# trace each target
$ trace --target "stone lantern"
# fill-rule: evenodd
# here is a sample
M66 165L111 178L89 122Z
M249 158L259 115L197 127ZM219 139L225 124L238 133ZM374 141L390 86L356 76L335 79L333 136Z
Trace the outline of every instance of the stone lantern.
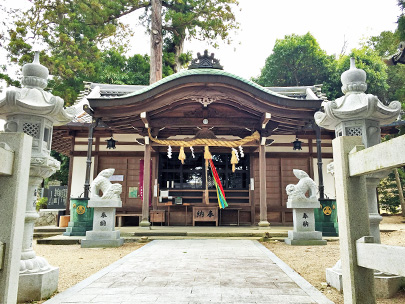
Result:
M381 125L387 124L391 123L397 119L400 113L401 105L399 101L393 101L387 107L374 95L365 93L367 88L366 79L366 74L364 70L356 68L354 58L350 58L350 69L346 71L341 75L342 87L342 91L345 95L333 101L323 102L323 108L324 112L315 112L315 121L321 127L331 130L335 130L336 137L343 136L361 136L363 144L367 148L375 145L381 143ZM368 208L370 224L370 232L376 243L380 243L380 236L379 225L382 219L378 212L377 205L377 201L376 188L381 178L384 178L389 172L381 172L368 175L366 179ZM327 282L339 289L334 282ZM334 267L339 268L339 263ZM327 272L327 281L328 279L328 270Z
M59 269L49 265L45 259L36 255L32 248L34 223L38 215L36 211L37 189L44 179L55 173L60 168L60 163L50 156L53 125L62 125L71 121L73 117L73 111L64 108L64 102L61 98L43 90L47 85L49 73L48 69L39 63L39 54L37 51L33 62L23 66L22 89L11 87L6 91L6 97L0 101L0 118L6 119L5 132L23 132L31 136L33 140L26 208L23 244L20 265L20 274L18 296L18 301L40 300L51 295L57 290Z

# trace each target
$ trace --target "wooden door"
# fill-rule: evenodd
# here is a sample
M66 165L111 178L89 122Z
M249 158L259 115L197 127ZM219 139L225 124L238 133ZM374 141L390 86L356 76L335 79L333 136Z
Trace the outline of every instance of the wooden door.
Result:
M294 158L266 157L266 189L267 213L268 221L272 224L287 224L292 223L292 210L288 209L286 206L287 197L285 189L288 184L298 184L298 179L293 174L293 169L299 169L309 173L309 163L308 158ZM255 181L255 188L254 192L255 202L255 222L259 222L260 208L260 204L259 200L260 194L259 171L259 164L258 157L255 155L253 163L254 167L253 169Z

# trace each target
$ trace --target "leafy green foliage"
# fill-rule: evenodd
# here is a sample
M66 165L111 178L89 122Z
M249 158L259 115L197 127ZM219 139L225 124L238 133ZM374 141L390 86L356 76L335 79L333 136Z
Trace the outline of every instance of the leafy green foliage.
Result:
M388 177L382 180L378 188L380 208L390 213L396 214L399 210L400 202L398 189L394 173L390 173ZM398 169L399 177L400 175L401 184L404 185L405 179L405 173L403 169Z
M405 1L401 0L398 0L398 5L402 11L400 16L399 16L397 21L398 25L398 27L397 29L400 40L405 40L405 17L404 13L405 7Z
M98 68L97 76L92 80L95 82L114 84L134 84L145 85L149 84L149 56L145 55L144 56L137 54L131 57L126 57L123 53L123 49L111 49L103 52L102 55L102 59Z
M332 99L337 93L334 87L329 84L332 73L335 69L335 62L333 56L328 56L325 51L321 49L315 38L309 33L301 36L294 34L285 36L285 38L276 40L272 54L268 57L259 77L253 80L263 86L296 86L320 84L324 83L325 88L323 90L330 94L327 96Z
M341 90L341 82L340 77L343 72L349 69L350 65L350 57L354 57L356 61L356 66L364 70L367 74L368 93L375 94L385 101L388 100L387 68L377 52L370 47L364 46L360 49L353 49L349 55L345 55L336 60L334 56L327 55L325 51L321 49L315 38L309 33L301 36L293 34L285 37L284 39L276 41L272 54L268 57L259 77L253 80L264 86L293 86L323 84L322 90L327 96L330 101L342 95Z
M52 150L51 152L51 156L58 160L61 164L60 166L60 170L58 171L50 177L49 178L48 180L56 180L61 182L61 185L68 185L69 167L69 160L70 160L68 156L64 155Z
M41 54L41 62L48 67L53 78L48 85L53 94L63 97L67 105L74 102L83 86L83 81L101 81L109 83L126 84L146 84L145 62L146 56L139 56L124 59L124 54L128 49L128 37L132 35L131 27L120 22L120 18L135 11L145 9L145 14L142 19L147 23L150 18L149 13L150 1L144 0L35 0L32 7L15 20L9 32L10 38L7 48L11 61L22 65L32 60L31 54L35 44L45 45L48 51ZM184 39L203 39L210 43L216 39L229 39L229 31L238 27L232 9L239 4L236 0L206 0L202 1L182 0L168 0L163 2L163 29L168 46L164 58L163 75L167 76L177 71L191 60L191 54L182 52ZM130 67L135 66L140 69L130 71Z
M38 199L36 203L36 209L37 213L40 209L46 209L47 207L48 198L46 197L42 197Z
M405 89L404 85L405 81L405 65L401 64L396 65L387 67L387 83L389 87L387 94L388 100L399 100L402 104L405 108ZM399 31L398 30L394 32L386 31L381 33L377 36L371 37L367 44L377 52L380 57L386 58L390 57L398 51L398 46L401 40L400 39Z
M387 67L378 53L369 47L364 46L360 49L353 49L349 55L341 56L337 61L337 67L336 72L339 77L339 84L335 84L336 86L341 85L340 80L340 76L342 73L350 68L350 59L351 57L355 58L356 67L365 71L367 76L367 93L376 95L383 101L388 101L388 89L389 87L387 83L388 76L386 71Z

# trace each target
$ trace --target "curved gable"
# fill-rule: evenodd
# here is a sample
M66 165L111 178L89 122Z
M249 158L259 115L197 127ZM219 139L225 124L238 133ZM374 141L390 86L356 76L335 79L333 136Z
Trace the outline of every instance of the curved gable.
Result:
M216 133L238 135L243 130L260 129L264 113L271 113L271 122L267 131L271 132L276 129L285 132L304 125L313 119L314 112L320 108L322 99L303 99L291 98L271 91L253 82L221 70L213 69L191 69L169 76L153 84L126 95L109 98L88 98L91 107L94 111L94 117L100 117L110 127L128 132L145 128L145 121L140 118L141 112L147 112L149 127L163 129L167 129L164 135L169 136L176 134L196 134L196 128L205 127L215 128ZM208 120L208 124L203 124L204 119Z

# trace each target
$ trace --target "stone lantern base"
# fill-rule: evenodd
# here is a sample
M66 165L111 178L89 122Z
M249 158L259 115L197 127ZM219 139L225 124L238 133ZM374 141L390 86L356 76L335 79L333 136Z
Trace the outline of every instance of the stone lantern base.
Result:
M33 300L40 300L48 298L54 294L57 291L58 285L59 267L52 267L47 270L42 272L34 273L20 274L19 278L18 299L18 303L25 302L29 302Z
M375 293L377 298L390 298L394 297L396 293L400 290L401 286L405 286L405 282L403 282L403 278L399 276L379 273L379 274L375 273L374 277L375 289ZM342 274L341 269L327 268L326 271L326 280L328 284L336 289L341 292L343 292L343 287Z

